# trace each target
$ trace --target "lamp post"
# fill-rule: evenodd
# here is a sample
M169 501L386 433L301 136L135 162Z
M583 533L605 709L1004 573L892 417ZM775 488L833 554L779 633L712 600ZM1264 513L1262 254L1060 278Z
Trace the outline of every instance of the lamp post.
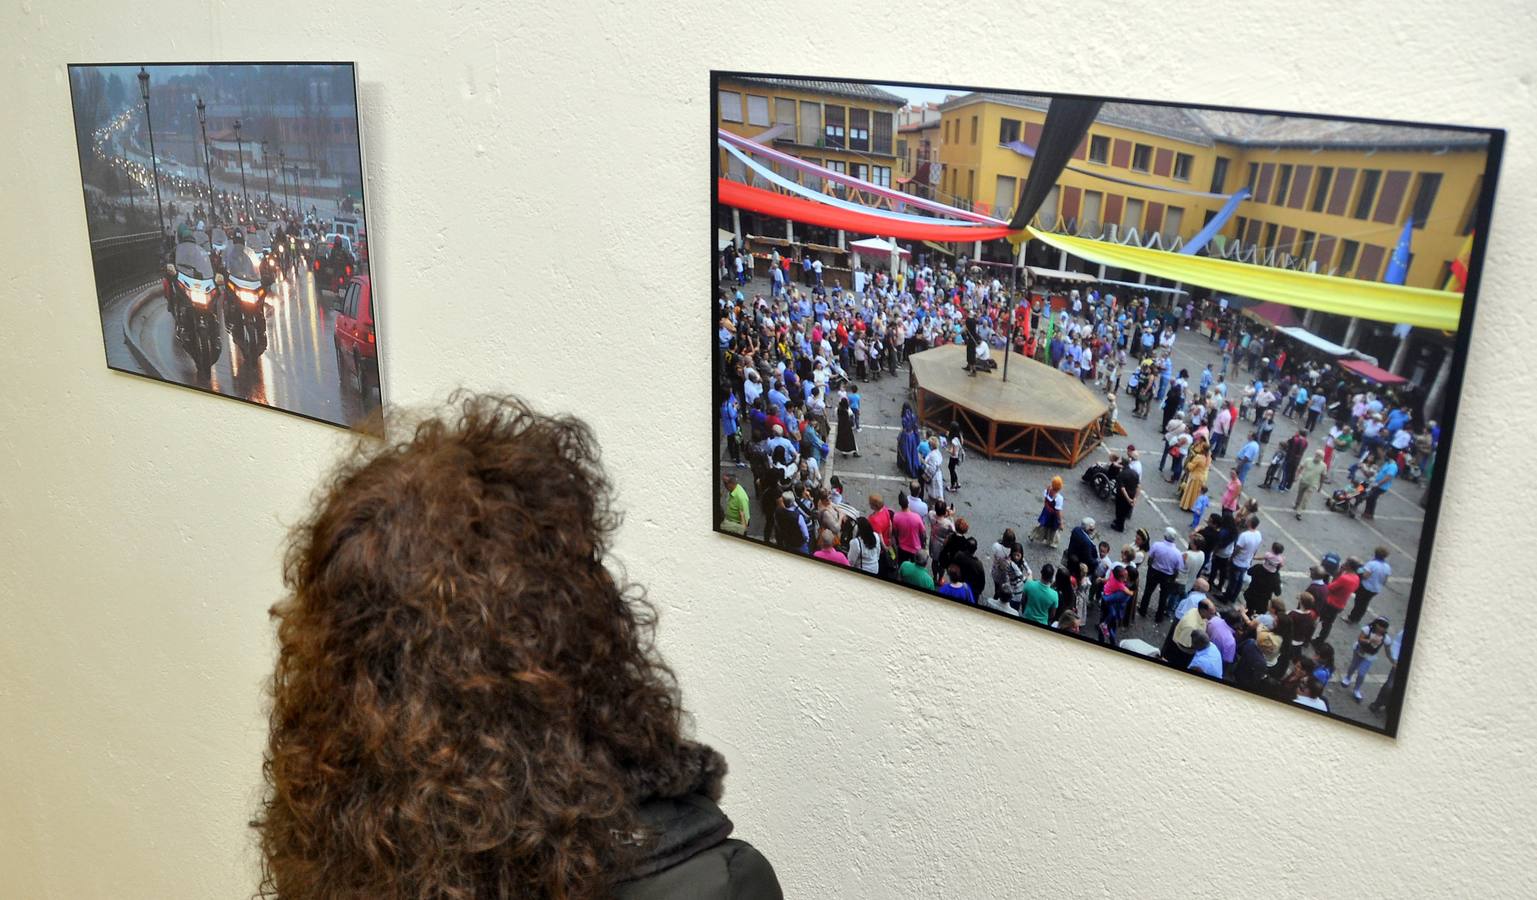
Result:
M209 212L210 228L215 217L216 207L216 200L211 178L211 159L206 128L206 106L204 100L198 95L196 106L197 116L199 122L205 154L205 173L209 194Z
M271 174L272 168L270 162L269 150L267 141L263 140L260 145L262 152L262 160L266 173L266 201L270 208L271 200Z
M242 187L242 204L244 215L249 219L249 206L243 162L243 149L241 141L241 121L237 118L233 124L237 145L237 157Z
M288 188L288 184L286 162L286 155L284 151L280 150L278 155L279 159L278 171L283 192L285 210L291 209Z
M166 233L162 206L161 202L157 160L155 148L152 121L150 114L150 89L149 84L150 76L142 65L137 77L139 82L142 102L144 107L146 125L149 137L152 163L152 176L154 180L158 219L162 236Z

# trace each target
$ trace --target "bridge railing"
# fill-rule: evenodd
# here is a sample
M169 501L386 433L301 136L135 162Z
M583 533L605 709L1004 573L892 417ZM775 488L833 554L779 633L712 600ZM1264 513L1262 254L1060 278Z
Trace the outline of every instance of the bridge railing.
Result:
M99 303L104 303L120 291L152 279L158 274L161 264L161 234L157 230L98 239L91 242L91 251Z

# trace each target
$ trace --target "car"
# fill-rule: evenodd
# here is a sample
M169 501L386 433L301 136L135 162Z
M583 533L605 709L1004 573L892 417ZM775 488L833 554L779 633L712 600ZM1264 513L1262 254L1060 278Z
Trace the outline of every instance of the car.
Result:
M377 405L380 401L380 388L374 308L371 293L371 278L367 275L353 275L341 292L341 304L336 316L334 338L338 374L343 386L358 394L365 402Z

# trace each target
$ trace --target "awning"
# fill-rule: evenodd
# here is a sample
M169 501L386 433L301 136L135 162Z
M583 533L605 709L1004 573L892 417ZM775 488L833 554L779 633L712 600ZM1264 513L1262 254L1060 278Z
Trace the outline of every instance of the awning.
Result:
M1371 363L1356 359L1341 359L1338 364L1344 369L1348 370L1369 381L1385 386L1405 383L1407 379L1387 371Z
M1142 291L1183 295L1189 294L1187 290L1150 285L1130 282L1111 280L1101 280L1100 283L1104 284L1130 287Z
M900 256L909 256L910 252L883 239L875 237L849 243L850 250L855 253L888 256L894 251Z
M1241 312L1256 320L1280 328L1291 327L1299 321L1291 308L1279 303L1269 302L1262 302L1246 308Z
M1207 256L1190 255L1052 233L1030 227L1029 236L1062 251L1096 263L1122 268L1234 295L1379 322L1410 325L1445 331L1460 327L1463 296L1455 293L1270 267Z
M1363 361L1373 365L1377 364L1377 359L1361 352L1332 342L1317 336L1299 327L1288 326L1277 329L1291 338L1315 348L1335 358L1344 358Z
M1067 270L1051 269L1034 266L1025 267L1036 277L1041 279L1066 281L1078 283L1093 283L1098 280L1093 276Z
M735 239L735 233L721 229L717 229L717 247L718 251L723 250L734 243Z
M896 185L904 185L909 183L913 181L913 178L909 177L896 179Z

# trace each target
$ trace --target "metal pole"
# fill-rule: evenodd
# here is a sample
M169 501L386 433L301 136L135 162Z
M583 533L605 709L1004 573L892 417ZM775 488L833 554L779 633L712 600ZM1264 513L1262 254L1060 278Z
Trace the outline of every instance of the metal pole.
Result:
M211 178L211 158L206 129L206 106L203 100L199 95L196 106L205 154L205 173L209 194L209 225L212 226L217 208L214 190Z
M290 197L288 189L288 177L286 165L286 156L285 152L280 150L279 155L279 164L278 168L281 180L283 192L285 209L291 209Z
M165 228L159 181L157 156L155 148L153 130L149 99L149 76L145 67L141 66L139 77L141 85L141 91L145 112L145 118L150 144L152 164L152 175L154 182L157 207L157 215L162 235L165 235Z
M261 141L262 155L262 159L266 174L266 201L270 208L271 200L271 169L270 158L268 148L268 141Z
M240 133L241 129L241 122L237 119L233 124L235 134L237 142L237 155L242 187L242 204L245 215L249 219L249 202L247 194L246 181L243 165L243 150Z

